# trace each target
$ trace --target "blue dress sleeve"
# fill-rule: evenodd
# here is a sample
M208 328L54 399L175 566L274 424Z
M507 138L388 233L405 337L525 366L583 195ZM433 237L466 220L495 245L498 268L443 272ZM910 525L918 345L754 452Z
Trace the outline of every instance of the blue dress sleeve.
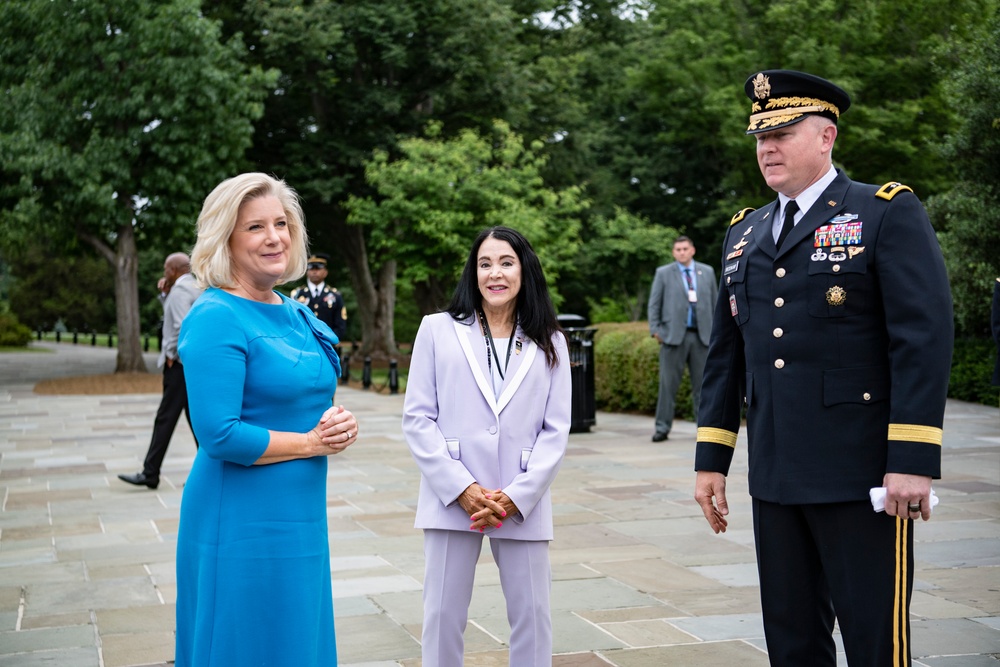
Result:
M213 458L249 466L256 462L266 450L270 441L269 429L247 423L241 419L248 357L248 343L245 331L241 328L237 314L224 304L210 299L203 299L197 303L183 321L178 349L182 361L188 396L188 410L201 452Z

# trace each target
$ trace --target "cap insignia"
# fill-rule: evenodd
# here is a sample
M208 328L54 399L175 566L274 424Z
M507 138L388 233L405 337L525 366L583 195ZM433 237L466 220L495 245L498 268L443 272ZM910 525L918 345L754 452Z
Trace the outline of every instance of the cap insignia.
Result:
M760 73L753 79L754 94L759 99L763 99L768 97L770 93L770 88L769 78L762 73Z

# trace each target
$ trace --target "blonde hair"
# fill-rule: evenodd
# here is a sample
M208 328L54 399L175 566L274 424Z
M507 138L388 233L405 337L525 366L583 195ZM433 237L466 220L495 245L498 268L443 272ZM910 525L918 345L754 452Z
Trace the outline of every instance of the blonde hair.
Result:
M290 237L289 260L285 271L275 283L282 284L299 278L305 273L308 254L308 239L304 223L304 215L296 192L283 181L262 173L245 173L226 180L217 185L206 198L197 221L197 240L191 254L192 271L200 287L232 288L236 286L233 273L229 240L235 228L240 208L244 203L257 198L272 196L277 198L281 204L286 217Z

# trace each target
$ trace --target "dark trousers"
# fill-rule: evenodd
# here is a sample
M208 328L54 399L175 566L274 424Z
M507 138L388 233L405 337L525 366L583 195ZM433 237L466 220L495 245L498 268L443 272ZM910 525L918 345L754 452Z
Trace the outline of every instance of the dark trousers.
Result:
M835 619L839 624L848 663L852 667L908 667L910 663L909 606L913 580L913 521L874 512L869 502L858 502L786 506L753 499L754 527L766 643L772 667L836 667L836 649L832 635Z
M160 474L160 469L181 412L184 412L190 427L190 417L187 407L186 384L182 364L175 360L171 365L163 365L163 391L161 401L154 422L152 437L144 463L143 472L147 477L158 478Z
M696 421L699 408L702 382L708 349L699 339L697 330L688 329L679 345L660 344L659 363L659 390L655 418L655 432L659 434L667 434L671 431L675 410L676 395L681 383L685 366L688 366L692 394L693 412Z

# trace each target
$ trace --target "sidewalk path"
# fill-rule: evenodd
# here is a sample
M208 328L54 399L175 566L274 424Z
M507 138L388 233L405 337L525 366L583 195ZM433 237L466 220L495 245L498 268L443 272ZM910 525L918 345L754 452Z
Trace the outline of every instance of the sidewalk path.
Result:
M115 350L38 343L39 352L0 356L0 666L121 667L170 664L173 658L174 554L181 492L196 449L185 421L179 422L156 492L125 485L115 475L140 469L159 399L158 395L44 396L32 392L35 381L52 377L113 372ZM760 618L749 499L746 493L746 447L741 435L730 481L730 530L722 536L712 534L692 498L695 425L679 421L666 443L650 443L653 418L600 412L593 432L572 435L566 460L553 489L557 534L552 546L555 667L765 666L767 662ZM373 395L352 383L337 394L360 418L362 437L350 450L330 460L328 507L338 645L342 667L418 667L423 557L421 534L411 526L419 478L400 431L402 396ZM912 606L914 664L930 667L998 667L1000 658L1000 409L949 401L945 422L944 477L934 485L941 501L931 522L916 525L916 580ZM487 547L480 563L466 641L468 667L506 667L508 629L497 574Z

